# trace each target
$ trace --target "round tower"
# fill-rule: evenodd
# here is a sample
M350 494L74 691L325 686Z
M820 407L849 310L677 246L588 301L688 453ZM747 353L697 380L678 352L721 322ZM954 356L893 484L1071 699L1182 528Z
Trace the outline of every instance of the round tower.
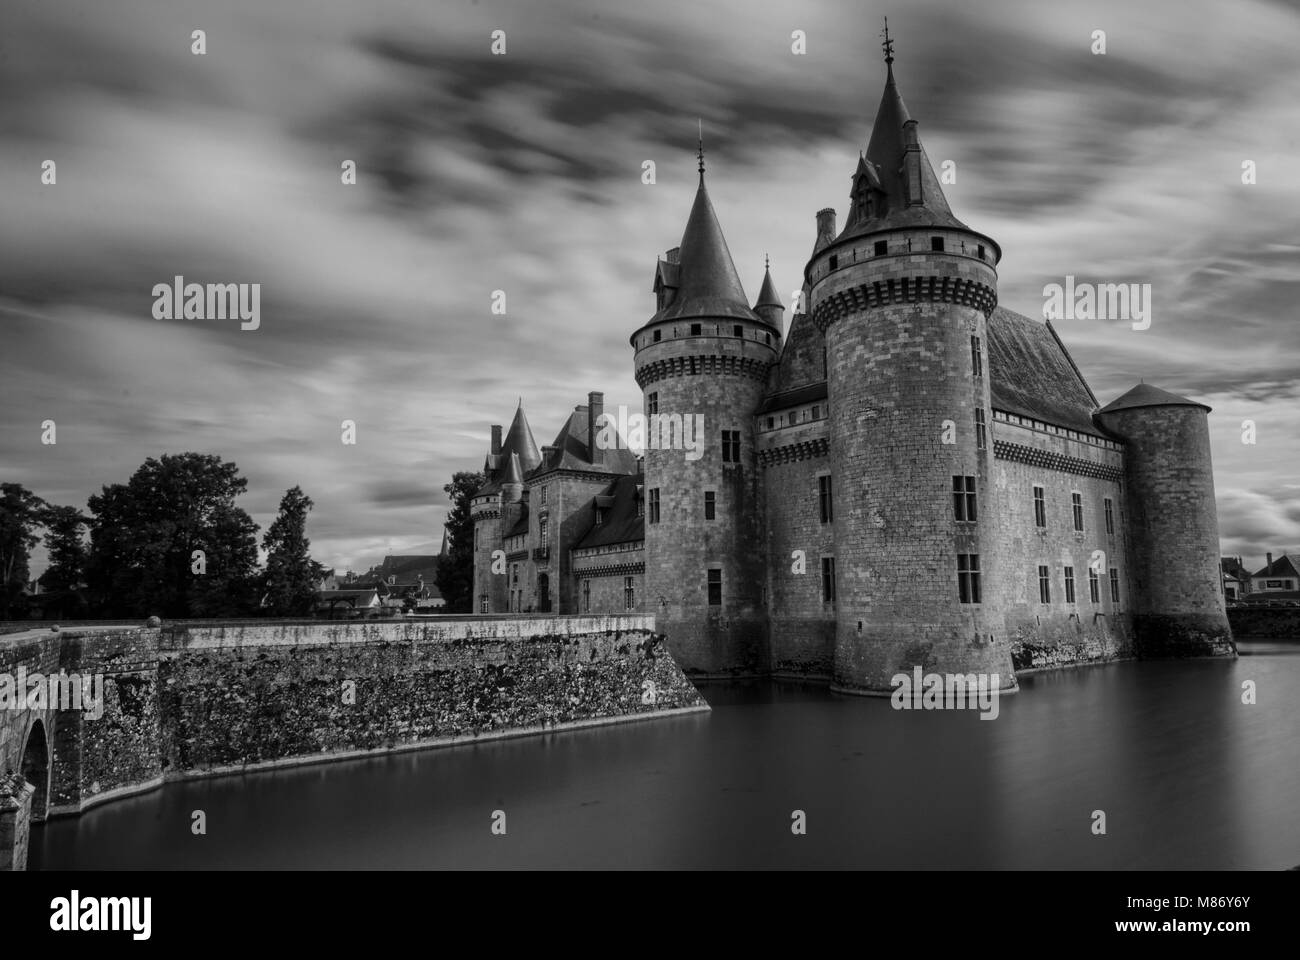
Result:
M1125 440L1124 456L1134 620L1134 649L1139 657L1233 656L1236 652L1226 614L1220 576L1220 548L1208 426L1209 407L1142 383L1101 409L1096 416L1102 425Z
M825 334L837 585L835 687L846 692L888 693L893 676L920 666L925 672L998 674L999 689L1016 688L1001 609L995 607L998 535L992 492L992 443L986 323L997 301L998 244L957 220L952 214L895 83L890 54L886 85L867 150L853 175L848 218L839 235L819 245L806 269L812 319Z
M503 561L494 564L493 555L503 548L503 536L509 526L503 520L516 518L522 497L524 476L539 465L541 458L520 401L503 443L501 425L492 425L490 450L485 458L483 470L487 482L471 497L471 514L474 531L474 567L471 613L499 613L508 611L508 584Z
M681 666L694 675L731 676L763 673L768 665L764 596L765 571L759 515L753 417L761 401L770 366L778 359L781 334L779 303L763 303L761 313L749 306L705 186L702 150L699 185L681 244L658 262L654 284L658 312L631 336L636 380L643 391L647 431L644 462L646 606Z

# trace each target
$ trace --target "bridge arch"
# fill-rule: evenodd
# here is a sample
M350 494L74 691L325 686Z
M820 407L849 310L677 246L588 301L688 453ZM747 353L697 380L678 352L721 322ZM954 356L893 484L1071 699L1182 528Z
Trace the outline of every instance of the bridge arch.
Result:
M21 756L20 771L23 776L36 789L32 799L31 822L40 822L46 820L48 809L51 766L50 743L45 724L41 719L35 719L31 725Z

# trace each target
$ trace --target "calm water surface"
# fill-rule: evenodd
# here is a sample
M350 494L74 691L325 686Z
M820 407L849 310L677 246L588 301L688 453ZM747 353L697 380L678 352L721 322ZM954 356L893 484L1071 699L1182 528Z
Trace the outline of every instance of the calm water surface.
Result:
M1002 699L1000 718L983 722L975 712L894 711L885 699L836 696L821 688L763 684L704 687L712 713L497 742L182 783L33 828L31 869L511 868L832 867L891 868L1152 868L1273 869L1300 866L1300 644L1242 644L1239 660L1118 664L1024 677L1021 693ZM791 835L791 810L806 810L808 835ZM492 810L507 811L507 836L490 834ZM190 834L191 811L207 812L207 836ZM1106 812L1107 836L1091 835L1091 813ZM1241 684L1256 681L1257 705L1241 704Z

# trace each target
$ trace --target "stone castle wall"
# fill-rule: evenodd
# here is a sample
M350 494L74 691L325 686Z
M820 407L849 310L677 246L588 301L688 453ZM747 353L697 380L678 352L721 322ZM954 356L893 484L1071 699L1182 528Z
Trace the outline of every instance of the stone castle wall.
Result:
M77 813L88 806L178 778L315 762L386 751L645 718L683 710L709 709L656 633L653 616L437 618L354 623L254 621L142 628L43 630L0 637L0 671L103 673L104 713L98 720L74 710L0 711L0 783L21 783L23 753L36 729L47 737L48 800L15 788L0 795L0 838L9 837L9 848L0 849L0 866L15 859L17 846L26 842L27 826L14 818Z
M999 416L991 429L996 448L992 505L1001 517L999 551L1003 558L1002 575L992 587L1004 612L1014 665L1020 670L1122 658L1132 655L1132 587L1121 469L1123 456L1115 443L1091 442L1024 422L1016 423ZM1089 573L1095 551L1101 551L1098 602L1092 603ZM1038 527L1035 519L1034 486L1043 487L1046 527ZM1049 603L1040 602L1038 566L1049 568ZM1072 493L1081 494L1084 531L1075 531ZM1065 567L1073 569L1075 600L1066 601ZM1112 601L1109 571L1117 569L1120 587L1119 603ZM1113 533L1107 531L1105 501L1110 500Z

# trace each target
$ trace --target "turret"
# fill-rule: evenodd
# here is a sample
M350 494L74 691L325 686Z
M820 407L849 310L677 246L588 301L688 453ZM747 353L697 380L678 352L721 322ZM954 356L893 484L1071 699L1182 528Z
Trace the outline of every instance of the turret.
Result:
M644 462L646 505L646 606L681 666L696 675L760 674L768 668L763 591L765 563L758 510L753 415L760 404L769 370L779 357L782 309L773 284L754 309L749 306L706 188L701 150L699 184L681 244L657 263L654 282L657 311L632 337L636 380L642 389L649 431Z
M770 262L765 261L765 272L758 298L754 305L753 310L759 317L779 332L783 330L784 305L777 291L770 272Z
M474 525L474 588L471 613L505 612L507 608L508 588L504 572L499 565L493 570L493 553L502 547L502 536L507 527L504 521L518 516L519 507L509 510L507 505L518 505L522 500L524 476L541 462L541 458L520 400L510 427L503 441L501 425L492 425L490 447L484 465L486 481L471 499L471 514Z
M1106 429L1123 438L1128 516L1135 535L1131 538L1134 591L1134 649L1139 657L1232 656L1235 652L1221 588L1219 536L1208 427L1209 407L1146 384L1140 384L1098 411L1095 419Z
M825 228L834 222L830 210L818 215L818 241L806 271L812 319L826 338L836 586L835 688L848 692L888 693L893 675L921 666L928 672L997 674L1001 689L1016 687L1003 616L996 602L997 518L991 507L992 446L985 426L991 422L988 374L973 363L972 337L987 343L986 322L997 301L998 245L953 217L898 89L888 48L886 81L869 144L851 175L849 212L841 234L827 241ZM975 519L957 514L954 503L955 484L974 493Z

